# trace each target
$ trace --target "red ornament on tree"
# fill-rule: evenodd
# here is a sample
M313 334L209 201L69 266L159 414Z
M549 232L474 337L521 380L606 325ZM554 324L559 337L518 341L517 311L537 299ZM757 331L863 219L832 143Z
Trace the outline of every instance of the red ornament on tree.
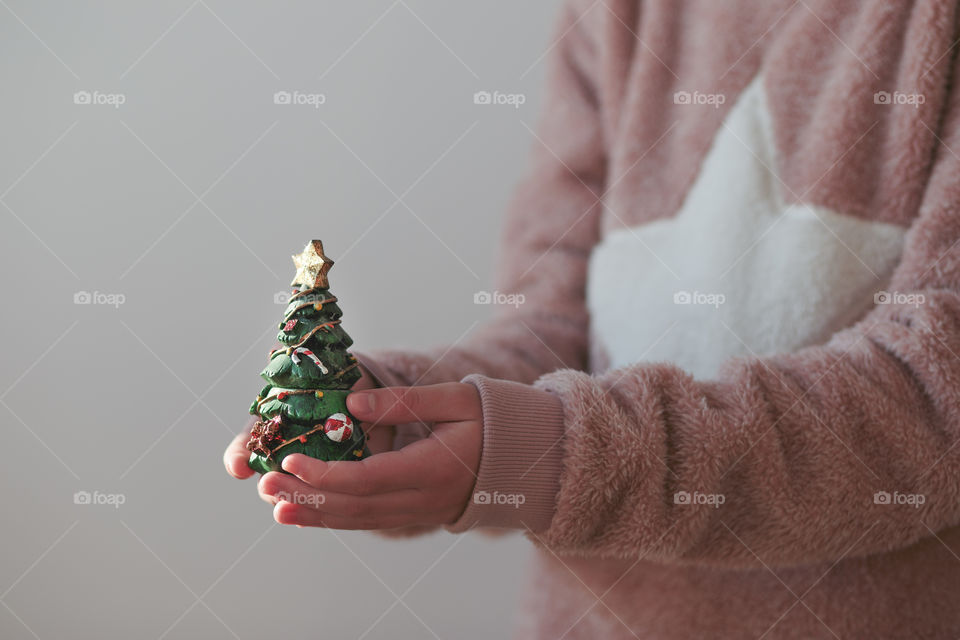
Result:
M351 437L353 433L353 423L349 416L343 413L334 413L328 417L324 425L324 432L331 441L340 442Z

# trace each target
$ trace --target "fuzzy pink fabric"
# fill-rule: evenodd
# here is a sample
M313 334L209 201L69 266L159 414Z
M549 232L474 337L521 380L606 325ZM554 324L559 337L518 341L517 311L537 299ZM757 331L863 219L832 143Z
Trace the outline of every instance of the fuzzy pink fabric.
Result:
M532 171L513 200L502 236L497 290L525 294L525 305L505 307L471 339L453 347L421 352L386 350L356 355L381 383L388 386L465 380L481 391L485 420L484 449L475 494L524 494L519 508L473 500L451 531L490 526L525 529L537 550L518 635L531 638L956 637L960 634L960 233L960 97L957 75L958 3L954 0L836 2L825 0L667 0L573 1L563 11ZM736 96L761 73L777 140L776 170L785 200L820 205L855 217L908 227L905 249L888 289L924 295L924 305L882 304L823 343L768 357L731 359L715 380L698 380L671 363L638 363L608 371L593 341L584 295L590 251L607 233L675 215ZM677 109L672 95L683 90L727 95L719 109ZM875 104L875 92L896 90L925 96L916 108ZM723 505L677 505L677 492L724 496ZM923 505L877 504L877 492L923 495ZM397 445L426 434L426 425L409 425Z

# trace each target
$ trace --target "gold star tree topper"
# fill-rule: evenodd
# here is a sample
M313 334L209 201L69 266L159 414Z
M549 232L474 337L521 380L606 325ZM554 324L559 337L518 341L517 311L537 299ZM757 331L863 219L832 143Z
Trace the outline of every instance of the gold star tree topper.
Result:
M322 241L313 239L305 248L302 254L291 256L297 269L295 277L290 286L300 285L306 288L329 288L327 274L335 262L324 255Z

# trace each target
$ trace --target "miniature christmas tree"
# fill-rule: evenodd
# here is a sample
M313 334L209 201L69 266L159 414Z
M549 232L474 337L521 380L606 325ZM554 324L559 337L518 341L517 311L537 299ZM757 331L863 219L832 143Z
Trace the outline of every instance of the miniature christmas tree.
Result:
M250 408L250 413L259 416L246 446L252 453L249 462L251 468L262 473L280 469L280 460L292 453L302 453L321 460L358 460L370 454L365 446L365 437L357 422L347 411L346 400L349 390L362 375L355 357L347 351L353 341L340 325L342 312L330 291L327 275L334 262L324 254L321 240L313 240L300 255L292 256L298 271L291 285L295 287L279 327L278 341L284 346L270 351L269 363L260 375L268 381Z

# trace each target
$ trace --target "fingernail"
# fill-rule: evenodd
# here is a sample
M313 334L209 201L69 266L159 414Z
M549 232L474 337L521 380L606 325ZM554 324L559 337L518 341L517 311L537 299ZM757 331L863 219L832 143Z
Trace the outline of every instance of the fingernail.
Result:
M373 394L362 392L352 392L347 398L348 408L353 412L361 414L367 414L373 412L375 405L375 398Z

